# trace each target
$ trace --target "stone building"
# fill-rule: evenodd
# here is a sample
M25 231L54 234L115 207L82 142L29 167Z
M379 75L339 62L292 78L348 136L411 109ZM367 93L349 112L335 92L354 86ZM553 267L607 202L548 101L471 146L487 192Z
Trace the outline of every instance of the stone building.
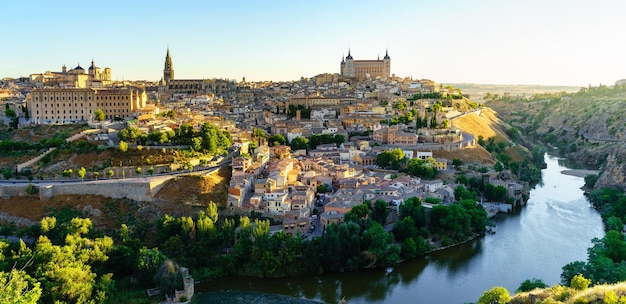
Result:
M201 94L212 93L221 96L237 96L237 86L236 81L224 79L176 79L173 66L173 60L168 47L164 65L163 75L159 84L159 92L190 94Z
M61 124L84 123L93 120L95 111L100 108L105 114L105 119L124 118L134 117L137 111L146 106L147 97L146 92L142 88L130 87L122 88L108 88L104 89L84 88L52 88L36 89L31 92L30 98L27 102L27 107L30 112L30 122L38 124Z
M355 78L359 80L365 79L368 75L373 78L378 77L389 78L391 74L390 69L390 58L387 50L384 57L381 61L380 58L373 60L354 60L349 49L348 55L341 61L340 68L340 72L341 76L349 78Z
M92 87L99 88L111 84L111 70L108 66L103 70L95 65L93 59L87 71L78 64L75 68L68 70L65 65L62 66L62 70L58 72L47 71L40 74L30 74L30 82L34 84L36 88L53 87L76 88L87 88Z

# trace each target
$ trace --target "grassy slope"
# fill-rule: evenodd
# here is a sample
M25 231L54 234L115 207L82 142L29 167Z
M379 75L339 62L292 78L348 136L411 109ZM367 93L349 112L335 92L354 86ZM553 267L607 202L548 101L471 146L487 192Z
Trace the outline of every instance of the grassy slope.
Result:
M536 289L530 292L521 293L514 295L509 303L512 304L539 303L540 300L543 303L622 303L610 300L616 300L622 297L626 297L626 282L607 285L599 285L578 291L565 286L557 285L543 289ZM531 298L536 299L534 303Z

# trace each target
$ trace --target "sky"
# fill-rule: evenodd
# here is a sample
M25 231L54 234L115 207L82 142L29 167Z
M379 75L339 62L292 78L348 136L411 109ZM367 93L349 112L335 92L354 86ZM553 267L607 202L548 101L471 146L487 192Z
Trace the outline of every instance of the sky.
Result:
M48 71L60 71L64 63L70 69L79 64L87 70L92 59L101 68L110 67L115 80L158 80L162 77L165 54L169 45L176 79L223 78L252 81L271 80L275 81L294 80L323 73L338 73L341 59L350 51L355 60L382 58L387 49L391 58L391 73L402 77L425 78L444 83L532 84L585 86L603 84L612 85L617 80L626 78L626 41L624 37L626 0L581 1L577 0L493 0L325 1L247 1L239 0L217 1L131 1L56 1L4 1L0 3L2 35L0 46L0 77L18 77Z

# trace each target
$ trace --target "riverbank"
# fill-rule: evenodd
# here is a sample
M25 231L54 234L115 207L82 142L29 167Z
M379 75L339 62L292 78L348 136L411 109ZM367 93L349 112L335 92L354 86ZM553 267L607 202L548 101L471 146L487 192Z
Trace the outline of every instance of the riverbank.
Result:
M560 173L567 175L575 176L584 178L585 177L588 175L597 175L601 172L598 170L597 170L577 169L573 169L569 170L562 170Z
M224 292L214 292L196 295L200 303L227 304L251 303L264 304L322 304L323 302L298 298L279 294L269 294L253 292L229 291Z

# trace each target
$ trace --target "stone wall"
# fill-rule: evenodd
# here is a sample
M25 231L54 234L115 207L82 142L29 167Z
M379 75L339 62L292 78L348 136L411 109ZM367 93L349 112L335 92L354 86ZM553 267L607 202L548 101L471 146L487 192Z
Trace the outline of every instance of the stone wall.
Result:
M81 194L90 195L100 195L112 198L127 198L138 201L151 201L162 185L162 184L175 176L167 176L155 178L148 178L121 180L107 180L65 183L51 185L39 186L40 199L43 200L51 198L58 195L77 195Z
M145 201L150 202L168 180L183 175L177 174L152 177L93 181L59 183L51 184L40 184L36 182L33 184L39 189L39 200L45 200L58 195L99 195L111 198L127 198L138 201ZM26 195L25 190L29 183L21 183L19 184L0 184L0 197L7 198ZM200 171L187 173L183 174L197 176L209 175L218 172L219 168L208 171Z
M4 184L0 186L0 197L5 198L9 198L15 196L22 196L27 195L25 191L28 184L26 183L21 183L17 184Z

